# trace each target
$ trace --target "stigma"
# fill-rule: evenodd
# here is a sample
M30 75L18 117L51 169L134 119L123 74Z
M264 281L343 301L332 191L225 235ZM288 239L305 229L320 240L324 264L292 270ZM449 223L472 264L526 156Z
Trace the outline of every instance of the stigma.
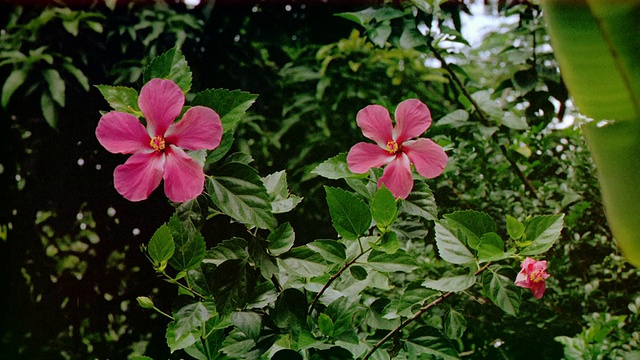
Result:
M390 154L394 154L398 151L399 147L399 146L397 142L393 140L389 140L386 145L386 149Z
M156 136L150 140L150 145L155 151L159 152L164 150L166 145L165 144L165 139L161 136Z

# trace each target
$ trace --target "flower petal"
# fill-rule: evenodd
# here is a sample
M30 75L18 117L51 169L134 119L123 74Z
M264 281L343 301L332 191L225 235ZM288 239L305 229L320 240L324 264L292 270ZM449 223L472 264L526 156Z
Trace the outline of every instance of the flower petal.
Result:
M171 144L166 150L167 158L164 175L164 187L167 197L174 202L184 202L195 198L202 193L204 186L204 173L202 167L192 158L181 149Z
M133 115L121 112L112 111L102 116L96 129L96 136L101 145L108 151L112 153L116 153L131 154L144 151L151 149L149 144L150 138L146 130L139 120Z
M150 153L141 153L132 155L125 163L115 168L114 175L114 185L117 191L128 200L133 201L139 201L147 199L150 194L157 188L161 181L165 164L165 155L159 152L154 152Z
M167 142L188 150L198 150L202 149L213 150L220 144L223 130L219 115L213 110L209 108L201 106L195 106L186 111L181 120L177 123L170 126L165 135L165 139Z
M369 105L358 112L356 120L358 125L362 130L364 136L376 142L380 147L385 148L388 141L392 140L392 131L393 129L391 119L387 109L379 105Z
M395 198L400 198L405 199L410 193L413 187L413 180L411 174L409 158L400 152L390 164L385 168L383 175L378 182L379 189L383 183L390 191L391 191Z
M387 151L372 143L368 143L360 142L351 148L347 156L347 163L350 170L355 173L365 173L372 168L378 168L392 161L396 157Z
M403 144L402 150L414 165L419 174L427 178L433 178L438 176L442 173L448 162L448 157L442 148L430 139L422 138L413 141L409 141Z
M546 287L546 285L544 281L541 281L537 282L532 282L530 288L531 291L534 297L534 298L539 299L542 297L545 291Z
M431 124L432 120L430 111L426 105L420 101L415 99L410 99L402 102L397 106L395 113L395 119L396 123L393 132L393 138L400 144L407 140L416 138L425 132Z
M180 114L182 110L185 100L184 94L177 84L170 80L156 79L151 80L142 87L139 97L139 106L147 122L147 129L152 138L158 135L163 136L167 129Z

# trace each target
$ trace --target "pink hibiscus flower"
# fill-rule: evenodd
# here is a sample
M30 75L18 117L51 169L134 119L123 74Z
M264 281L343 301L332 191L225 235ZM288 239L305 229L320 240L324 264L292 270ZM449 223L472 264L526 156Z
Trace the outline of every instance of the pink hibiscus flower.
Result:
M117 166L114 172L114 184L117 191L130 201L140 201L146 199L159 185L164 178L164 190L169 199L175 202L183 202L193 199L202 193L204 185L204 174L202 166L183 150L212 150L220 144L222 133L222 127L219 115L212 109L201 106L194 106L187 110L179 122L173 123L182 111L185 100L184 92L172 80L153 79L142 87L138 101L139 106L146 121L146 129L135 115L122 112L112 111L102 116L96 130L96 135L99 143L112 153L133 154L124 164Z
M533 295L536 299L540 299L543 295L546 288L545 280L551 276L546 272L547 266L547 261L538 261L528 257L521 263L521 270L518 274L515 283L518 286L530 289Z
M418 173L427 178L433 178L441 174L448 161L448 157L442 148L430 139L420 138L412 140L425 132L431 124L432 120L428 107L420 101L415 99L410 99L402 102L396 107L395 115L396 123L394 128L388 110L379 105L370 105L357 112L357 124L362 130L364 136L376 142L376 144L361 142L353 146L348 153L347 160L349 169L355 173L365 173L372 168L377 168L387 165L382 176L378 182L378 188L385 184L395 197L405 199L413 189L413 181L411 173L411 164L413 164Z

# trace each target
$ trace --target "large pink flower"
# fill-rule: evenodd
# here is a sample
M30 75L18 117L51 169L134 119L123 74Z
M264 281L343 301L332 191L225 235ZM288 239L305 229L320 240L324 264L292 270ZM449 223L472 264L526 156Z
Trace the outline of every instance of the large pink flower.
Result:
M533 295L536 299L540 299L543 295L546 288L545 280L551 276L546 272L547 266L547 260L539 261L528 257L521 263L521 270L518 274L515 283L518 286L530 289Z
M201 165L187 154L184 150L212 150L220 144L222 133L222 127L219 115L212 109L201 106L194 106L186 111L179 122L173 123L182 111L185 100L185 96L177 84L170 80L153 79L142 87L138 101L139 106L146 121L146 129L136 116L123 112L113 111L102 116L96 130L97 140L111 153L133 154L125 163L115 168L114 175L114 184L117 191L130 201L140 201L146 199L159 185L164 178L164 190L169 199L175 202L183 202L193 199L202 193L204 185L204 173Z
M357 112L357 124L362 130L364 136L376 142L376 144L361 142L353 146L348 153L347 161L349 169L355 173L365 173L372 168L377 168L387 165L382 176L378 182L378 188L385 184L395 197L405 199L411 191L413 186L413 181L411 173L411 164L413 164L418 173L427 178L433 178L441 174L448 161L448 157L442 148L430 139L422 138L414 139L426 131L431 124L432 120L428 107L420 101L415 99L411 99L401 102L397 107L395 113L396 124L394 128L388 110L379 105L370 105Z

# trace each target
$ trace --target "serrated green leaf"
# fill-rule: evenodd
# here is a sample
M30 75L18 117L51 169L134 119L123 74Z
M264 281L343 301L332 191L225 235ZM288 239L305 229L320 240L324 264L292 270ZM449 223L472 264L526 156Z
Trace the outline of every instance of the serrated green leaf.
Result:
M158 228L152 237L149 243L148 247L148 251L149 255L155 262L160 263L169 260L173 255L175 248L175 244L172 236L171 231L167 225L163 224L160 228Z
M360 175L354 173L349 170L348 165L346 161L347 153L341 153L321 163L310 172L329 179L339 179L348 178Z
M278 258L284 267L292 274L308 278L324 275L328 268L327 262L322 255L312 250L308 246L303 246L292 249Z
M239 312L235 312L231 314L231 322L241 331L245 334L248 338L255 339L259 336L262 326L262 319L260 315L254 312L248 311L243 311Z
M249 265L245 260L235 259L237 260L228 260L219 265L214 271L214 275L209 280L209 285L218 306L218 310L222 315L226 315L243 308L249 300L256 283L257 274Z
M266 279L271 279L271 278L275 272L276 274L279 270L274 256L267 252L268 242L264 240L260 239L253 239L249 244L249 253L251 257L255 264L255 267L258 268L262 275Z
M134 89L120 86L96 85L95 87L99 90L105 99L114 110L137 115L141 114L138 104L138 92Z
M480 243L477 248L478 252L478 259L479 263L499 260L504 258L504 243L498 234L492 232L484 234L481 238Z
M200 265L206 254L206 246L203 238L201 234L193 229L187 229L175 214L170 220L168 224L175 245L175 249L173 255L169 260L169 264L178 271L187 271L195 268Z
M329 337L333 335L334 327L333 321L332 320L329 316L324 313L320 313L318 317L318 326L320 330L324 335L329 336Z
M437 248L440 256L447 262L455 264L465 264L475 260L474 256L464 244L466 237L460 229L456 228L450 229L450 227L445 220L441 220L435 222L435 235Z
M196 342L196 338L192 333L184 334L178 338L175 331L176 323L173 321L167 325L166 337L167 345L169 346L171 353L175 352L177 350L183 349L190 346Z
M491 232L497 232L497 228L493 219L485 213L471 210L463 210L442 216L445 218L450 229L459 229L464 234L466 239L465 243L475 250L480 242L480 238L485 234Z
M526 224L525 235L527 241L533 241L530 245L523 248L520 252L521 255L537 255L545 252L550 249L559 237L563 227L563 220L564 214L559 215L537 216L533 218Z
M204 322L208 319L210 315L206 307L200 302L196 302L184 306L174 313L174 319L175 327L174 325L175 336L179 338L183 337L204 325Z
M483 287L486 296L506 313L513 316L516 316L521 302L519 294L512 280L502 275L492 272L485 272L483 275Z
M224 157L232 147L234 140L234 135L233 131L226 131L223 135L220 145L215 149L209 152L205 164L212 164L218 161Z
M305 245L314 251L318 253L327 261L334 263L338 263L344 261L346 258L346 250L344 245L337 241L333 240L316 240Z
M392 254L396 253L399 248L398 236L395 232L391 231L383 234L380 238L380 243L372 243L371 246L373 249L384 252L388 254Z
M48 85L49 93L52 98L59 106L64 107L65 105L65 88L66 88L64 80L61 77L58 71L54 69L47 69L42 73Z
M66 70L74 76L78 82L83 88L86 92L90 90L90 86L89 81L86 75L79 69L72 64L70 63L64 63L63 66Z
M250 227L256 227L264 229L272 229L276 227L276 222L271 211L271 205L269 196L260 177L255 169L247 165L235 162L226 164L219 168L217 175L210 178L207 183L207 189L213 202L222 212L236 220Z
M195 95L194 99L191 101L191 105L200 105L208 107L214 110L221 117L221 121L225 132L234 129L247 111L259 96L238 90L216 89L209 89Z
M333 226L341 237L350 240L355 240L366 232L371 225L371 213L368 206L361 200L354 195L342 189L329 187L325 186L327 198L327 202Z
M186 60L181 51L177 48L173 48L165 53L153 59L145 70L143 75L144 83L149 82L152 78L169 79L176 83L184 93L188 93L191 87L192 79L192 75Z
M449 277L444 277L436 280L428 279L423 282L422 286L432 289L440 291L452 292L456 292L465 290L474 285L476 277L472 274L465 275L461 275Z
M269 243L269 251L273 254L277 256L282 254L288 251L293 245L295 241L295 234L293 229L289 223L282 224L268 235L267 240Z
M444 360L456 360L460 358L452 343L436 328L429 326L424 326L411 331L409 337L405 343L404 347L411 359L423 359L436 358Z
M469 121L469 114L466 110L458 109L446 115L436 122L436 126L448 125L454 128L460 127L469 124L468 119Z
M247 241L241 238L235 237L224 241L213 248L207 251L204 262L211 263L218 265L227 260L234 260L239 259L244 260L249 258L248 247Z
M402 249L400 249L393 254L390 254L375 250L372 250L367 259L367 264L374 269L381 272L404 272L409 273L416 269L418 265L413 257L408 253Z
M508 215L506 217L507 232L512 239L517 240L521 238L524 234L524 232L525 228L523 224L515 218Z
M302 199L289 193L286 172L284 170L268 175L262 179L266 189L271 199L271 203L272 213L276 214L281 213L285 213L292 210Z
M435 202L435 198L429 186L422 181L414 181L414 186L412 191L407 198L400 202L400 210L408 214L418 216L428 220L436 220L438 215L438 210Z
M277 300L271 315L273 321L280 329L288 329L295 332L299 332L304 327L306 327L307 309L308 305L306 296L299 289L288 288L281 293Z
M392 193L383 185L375 194L371 203L371 213L373 218L376 222L378 227L381 229L386 229L396 220L398 211L396 200Z
M259 350L255 349L256 341L248 337L238 329L233 329L224 339L222 345L221 352L225 354L232 359L259 359Z
M467 326L467 322L464 316L460 312L450 309L445 318L444 325L445 334L449 339L454 340L460 339L463 336Z

